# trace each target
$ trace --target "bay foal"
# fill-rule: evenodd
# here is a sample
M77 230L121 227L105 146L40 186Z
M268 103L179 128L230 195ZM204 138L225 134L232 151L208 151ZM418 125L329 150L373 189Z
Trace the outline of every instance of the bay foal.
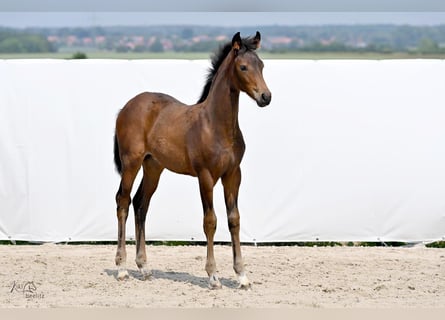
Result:
M144 277L149 277L145 246L145 222L150 200L157 187L161 173L165 168L174 172L198 177L204 215L204 230L207 240L207 258L205 268L208 274L210 288L220 288L221 284L216 274L216 266L213 247L214 236L217 223L213 205L213 188L220 178L224 188L225 201L233 250L233 266L241 287L249 287L250 283L246 275L241 254L239 233L240 229L240 217L237 205L241 174L240 165L245 149L245 144L238 124L239 96L241 91L247 93L261 107L267 106L271 100L271 94L263 78L262 71L264 65L255 51L260 45L261 37L258 31L254 37L242 39L239 33L235 34L231 42L222 47L212 60L212 66L200 100L196 105L188 106L166 94L145 92L136 96L129 101L120 112L116 120L115 143L115 164L121 176L120 186L116 196L118 225L118 244L116 256L116 264L118 268L118 279L122 280L129 276L126 269L125 228L131 200L130 195L135 178L142 165L143 171L143 178L133 199L135 218L136 248L137 252L136 263Z

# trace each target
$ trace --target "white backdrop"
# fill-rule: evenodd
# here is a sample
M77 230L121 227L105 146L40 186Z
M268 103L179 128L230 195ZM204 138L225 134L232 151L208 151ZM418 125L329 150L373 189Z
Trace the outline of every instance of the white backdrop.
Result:
M445 62L440 60L322 61L265 60L264 76L273 94L271 106L261 109L243 93L240 103L240 121L247 145L239 203L241 215L241 239L246 242L285 241L425 241L443 239L445 234ZM113 163L113 139L115 118L121 107L133 96L143 91L161 91L191 104L198 99L209 63L205 61L149 60L126 61L118 60L2 60L0 67L0 239L54 241L117 240L117 224L114 197L120 180ZM165 171L151 204L147 224L147 240L205 240L197 179ZM217 241L229 240L221 185L214 191L218 220ZM127 224L128 239L135 235L132 211Z

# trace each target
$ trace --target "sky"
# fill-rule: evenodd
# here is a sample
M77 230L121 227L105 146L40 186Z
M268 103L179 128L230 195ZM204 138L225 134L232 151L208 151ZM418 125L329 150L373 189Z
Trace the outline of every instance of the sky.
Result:
M317 11L332 12L339 12L343 11L360 12L383 11L394 12L425 11L423 12L445 11L445 4L443 0L278 0L163 0L50 0L0 0L0 11L29 11L90 12L94 11L137 12L147 11L156 12L170 11L189 12L254 12L313 12Z
M0 11L0 26L17 28L36 27L87 27L91 26L172 25L178 24L187 25L236 26L291 25L360 24L397 24L420 25L432 25L445 24L445 12L125 12L113 12L93 11L69 12L59 11L43 12L35 11L31 12L17 11Z
M353 24L389 24L430 25L445 24L445 0L439 0L124 0L0 0L0 26L21 28L30 27L69 27L149 25L166 25L185 24L221 26L300 25Z

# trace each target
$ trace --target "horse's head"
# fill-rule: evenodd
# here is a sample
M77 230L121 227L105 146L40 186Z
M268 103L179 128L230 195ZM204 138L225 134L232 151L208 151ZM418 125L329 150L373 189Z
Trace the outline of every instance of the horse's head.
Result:
M232 40L232 49L235 55L234 62L234 74L236 78L239 90L245 92L253 99L257 102L258 106L263 107L267 106L271 101L271 94L264 80L262 72L264 65L262 61L254 51L260 47L261 36L258 30L254 38L241 39L239 32L235 34Z

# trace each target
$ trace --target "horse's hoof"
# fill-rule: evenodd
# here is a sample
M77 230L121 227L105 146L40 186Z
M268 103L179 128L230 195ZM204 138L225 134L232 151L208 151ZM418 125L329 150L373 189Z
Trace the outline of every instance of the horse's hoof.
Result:
M239 276L239 284L238 289L250 290L252 287L250 282L248 278L244 274Z
M217 276L215 275L211 275L209 279L209 289L213 290L216 289L221 289L222 287L222 286Z
M144 268L141 268L140 271L142 276L142 280L144 281L147 280L151 280L152 278L152 273L151 271Z
M239 284L238 289L243 290L247 290L247 291L252 289L252 285L249 283L247 284Z
M123 281L129 279L129 275L127 270L125 269L119 269L118 272L117 278L119 281Z

